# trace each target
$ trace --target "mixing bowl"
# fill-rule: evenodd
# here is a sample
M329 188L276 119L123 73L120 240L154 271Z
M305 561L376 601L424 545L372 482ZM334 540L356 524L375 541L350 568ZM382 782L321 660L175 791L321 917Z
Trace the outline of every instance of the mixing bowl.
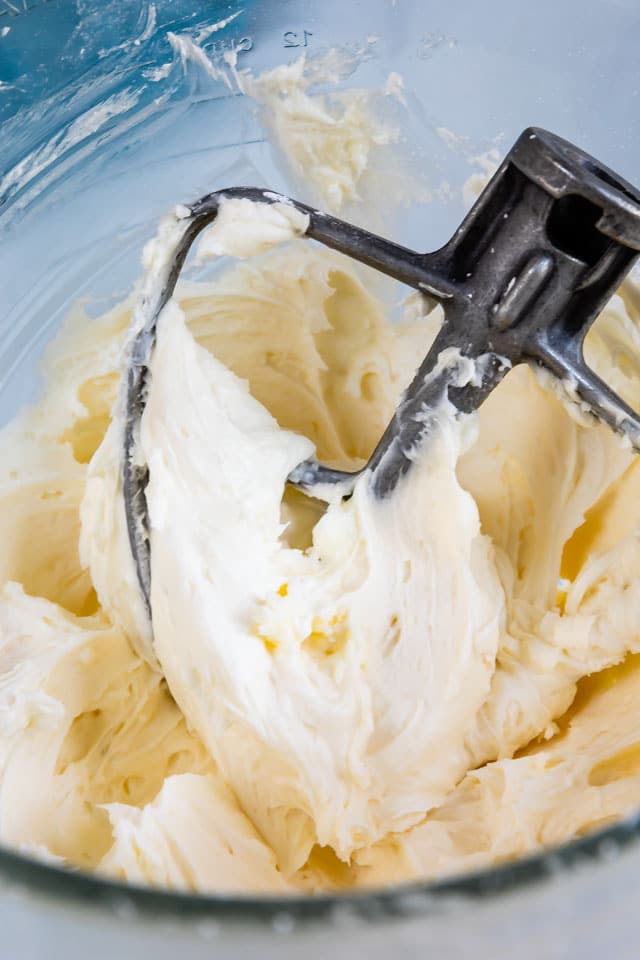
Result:
M290 186L249 103L194 63L181 60L169 35L190 37L214 59L234 50L240 66L257 71L335 46L370 51L344 85L381 86L392 69L404 76L410 115L407 146L420 183L434 192L431 204L411 206L389 226L398 241L424 249L436 248L459 222L464 206L462 187L484 153L505 149L526 124L543 125L580 144L631 180L640 181L640 138L636 126L640 84L635 45L640 14L636 0L540 0L536 3L409 0L155 0L0 0L0 425L37 392L40 356L73 301L84 299L95 314L128 292L139 271L140 251L161 213L174 203L232 183L251 182L285 190ZM359 951L371 957L494 957L635 956L634 918L640 905L638 823L635 818L547 854L460 879L363 895L292 900L188 896L128 888L0 851L0 924L4 957L183 957L350 957Z

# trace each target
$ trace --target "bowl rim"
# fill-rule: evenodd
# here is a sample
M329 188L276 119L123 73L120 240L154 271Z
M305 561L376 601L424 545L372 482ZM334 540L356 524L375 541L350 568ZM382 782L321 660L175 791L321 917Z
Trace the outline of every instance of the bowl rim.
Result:
M72 902L82 908L94 908L118 917L126 916L186 923L218 922L230 926L234 924L266 926L287 932L298 926L308 927L347 915L351 920L372 923L409 918L434 916L451 900L477 903L496 900L500 896L566 876L581 867L609 863L613 856L637 844L640 839L640 814L639 810L615 824L552 848L498 865L434 881L412 881L381 888L326 893L265 896L184 892L126 883L83 870L50 864L6 847L0 848L0 889L21 889L28 894L38 894L56 905L68 909Z

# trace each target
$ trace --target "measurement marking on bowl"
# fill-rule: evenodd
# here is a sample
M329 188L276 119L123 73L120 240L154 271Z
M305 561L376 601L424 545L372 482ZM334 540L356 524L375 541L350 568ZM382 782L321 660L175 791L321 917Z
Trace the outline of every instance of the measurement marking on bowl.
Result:
M247 52L253 49L254 43L253 38L249 36L244 36L238 39L232 38L220 38L216 40L207 48L210 53L220 55L230 51L238 53Z
M310 38L313 36L313 33L305 29L300 32L294 31L286 31L283 36L283 47L287 48L308 47Z

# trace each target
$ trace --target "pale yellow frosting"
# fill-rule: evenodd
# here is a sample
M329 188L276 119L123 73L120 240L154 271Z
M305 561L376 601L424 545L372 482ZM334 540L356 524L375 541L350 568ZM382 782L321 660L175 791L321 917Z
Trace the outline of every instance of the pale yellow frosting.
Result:
M136 882L197 891L274 892L360 887L449 874L506 860L583 834L636 808L640 773L640 476L637 458L605 427L572 408L558 386L522 367L511 372L474 417L461 419L444 403L431 439L391 499L378 503L362 479L350 500L312 500L286 487L287 472L312 453L331 465L354 470L367 459L442 320L441 309L414 297L395 323L362 271L298 238L307 223L286 207L229 207L202 242L201 255L250 256L207 283L183 283L161 317L139 450L150 469L153 631L146 621L125 530L120 481L122 429L121 376L126 363L131 301L90 322L77 307L49 353L44 397L0 433L0 840L33 855ZM640 402L638 287L630 279L604 312L586 344L589 363L631 402ZM148 265L164 255L181 211L147 250ZM294 102L278 130L282 147L297 109ZM472 366L460 363L460 378L474 376Z

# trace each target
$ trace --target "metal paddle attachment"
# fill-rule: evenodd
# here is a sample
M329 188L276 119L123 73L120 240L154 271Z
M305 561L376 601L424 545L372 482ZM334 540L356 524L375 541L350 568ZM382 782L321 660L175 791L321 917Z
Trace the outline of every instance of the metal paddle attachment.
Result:
M577 398L605 422L640 448L640 417L584 363L583 345L588 329L640 254L640 192L576 146L546 131L532 127L523 132L451 240L435 253L419 254L279 194L256 188L239 187L213 192L185 208L173 253L147 280L134 315L134 335L126 378L126 403L122 480L128 533L142 593L151 616L149 527L145 492L149 469L140 461L136 441L146 402L146 384L154 346L158 316L172 295L188 251L196 236L215 219L222 200L239 197L262 203L287 202L310 218L306 236L380 271L439 300L445 309L443 325L364 469L354 474L332 469L310 459L295 467L288 481L310 493L319 484L342 484L347 495L360 474L368 471L372 492L381 499L390 495L429 438L430 415L446 396L460 413L475 411L511 367L524 362L544 367L570 385ZM460 364L467 358L476 361L476 375L460 387Z

